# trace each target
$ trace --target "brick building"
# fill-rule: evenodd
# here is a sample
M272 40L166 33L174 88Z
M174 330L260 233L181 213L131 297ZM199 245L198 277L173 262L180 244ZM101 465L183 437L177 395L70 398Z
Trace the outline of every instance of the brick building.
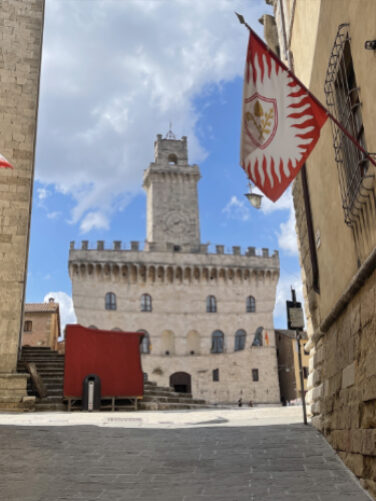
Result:
M54 302L54 298L50 298L48 303L31 303L25 304L23 329L22 346L42 346L49 347L53 350L58 350L58 339L60 336L60 321L59 304Z

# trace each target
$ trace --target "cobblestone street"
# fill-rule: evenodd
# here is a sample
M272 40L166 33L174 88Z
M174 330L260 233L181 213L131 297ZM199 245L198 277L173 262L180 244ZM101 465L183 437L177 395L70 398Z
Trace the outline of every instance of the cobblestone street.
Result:
M55 426L37 425L47 418L58 423L64 415L40 414L16 416L12 419L28 419L33 425L0 426L1 460L0 476L2 501L102 500L187 501L193 500L212 501L266 501L270 500L364 501L370 499L319 433L314 428L297 423L249 426L231 425L230 415L247 419L251 414L249 410L243 412L215 411L196 413L153 413L104 415L109 427L88 425ZM151 420L154 414L161 427L142 427L142 419ZM190 422L189 426L173 426L176 417ZM75 418L91 419L92 415L76 413ZM0 415L0 423L6 422L9 415Z

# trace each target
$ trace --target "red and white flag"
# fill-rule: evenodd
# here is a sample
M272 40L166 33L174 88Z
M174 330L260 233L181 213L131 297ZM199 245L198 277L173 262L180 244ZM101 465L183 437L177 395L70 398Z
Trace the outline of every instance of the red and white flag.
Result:
M244 80L241 147L241 165L254 184L272 201L276 201L295 177L317 142L321 129L327 118L327 112L307 91L276 56L270 52L260 38L251 29L249 40Z
M13 167L7 160L4 156L0 154L0 168L13 168Z

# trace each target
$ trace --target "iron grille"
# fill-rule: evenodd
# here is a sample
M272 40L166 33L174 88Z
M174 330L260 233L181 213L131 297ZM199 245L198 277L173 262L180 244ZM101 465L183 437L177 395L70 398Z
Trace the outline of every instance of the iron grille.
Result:
M341 24L338 29L334 44L330 56L326 75L324 88L327 106L330 112L358 142L366 152L359 88L357 86L351 54L349 30L349 24ZM362 203L369 195L368 190L364 185L363 180L367 177L371 177L368 173L369 162L362 152L341 130L331 119L335 159L338 170L343 207L345 215L345 222L351 226L362 207Z

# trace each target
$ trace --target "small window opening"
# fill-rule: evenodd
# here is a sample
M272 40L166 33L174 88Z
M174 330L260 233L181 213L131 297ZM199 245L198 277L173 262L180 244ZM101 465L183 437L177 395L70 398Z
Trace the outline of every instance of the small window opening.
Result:
M169 165L177 165L178 161L178 159L176 155L174 154L170 154L168 157L168 161Z

